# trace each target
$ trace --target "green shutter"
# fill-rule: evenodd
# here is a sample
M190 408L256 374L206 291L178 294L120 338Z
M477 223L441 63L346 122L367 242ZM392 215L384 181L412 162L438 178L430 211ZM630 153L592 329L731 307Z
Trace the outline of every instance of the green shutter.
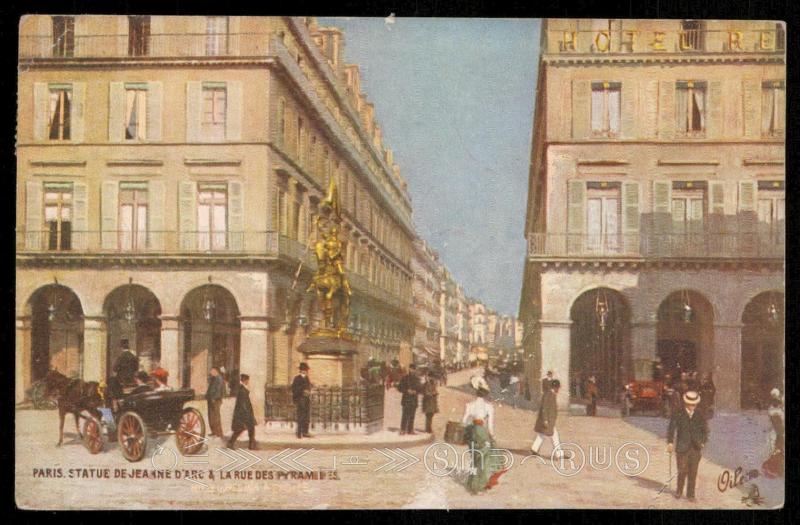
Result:
M49 91L46 83L38 82L34 84L34 128L33 133L35 141L40 141L47 140L48 136L47 132L49 115Z
M118 201L118 182L114 181L105 181L102 183L101 204L101 233L102 250L116 250L118 247L118 214L119 210Z
M114 142L122 142L124 139L125 121L124 123L125 93L124 84L121 82L111 82L109 88L109 112L108 131L109 141Z
M243 198L242 183L237 181L228 183L228 221L229 243L231 251L242 251L245 247L244 233Z
M147 93L147 139L150 141L160 141L162 137L162 118L163 96L163 84L160 82L149 82Z
M191 181L180 181L179 186L178 204L179 212L180 248L183 251L196 251L196 183Z
M165 246L165 226L164 222L166 185L164 181L152 181L148 183L148 210L149 214L147 227L148 231L148 249L155 251L163 251Z
M71 133L70 138L72 142L80 143L84 141L85 125L85 103L86 83L81 82L72 84L72 102L70 114L70 119Z
M639 182L624 182L622 185L622 196L624 209L623 214L624 227L625 251L629 253L634 253L638 252L639 242L638 236L640 229L639 185Z
M87 249L88 245L88 196L87 185L84 183L73 183L73 207L72 230L72 248L76 251L83 251Z
M746 79L742 81L743 97L744 119L744 135L748 138L758 138L761 134L761 87L761 82L757 79Z
M674 82L668 81L659 81L659 99L658 103L659 109L659 121L658 125L659 133L659 137L663 139L670 139L674 138L675 128L675 86Z
M43 226L42 218L43 204L43 197L42 184L37 181L30 181L26 183L26 218L25 227L26 231L25 246L26 250L40 250L42 246L41 242Z
M572 137L576 139L585 139L590 137L591 131L591 83L587 80L573 80L572 111Z
M637 82L634 80L627 80L621 83L620 103L621 107L620 134L623 138L630 139L637 138L638 132L636 124L637 106L640 107L637 103L636 97L637 89Z
M723 106L722 85L722 81L713 81L709 83L708 97L706 104L707 124L707 138L721 138L723 135Z
M738 211L755 211L756 195L756 185L755 181L739 181L739 194Z
M585 221L586 197L586 185L584 181L580 180L569 180L568 188L567 247L568 253L579 253L583 247L583 238Z
M236 141L241 140L243 103L243 96L242 83L239 81L231 81L227 83L226 92L227 102L226 125L226 140L231 141Z
M200 137L202 91L202 83L198 81L188 81L186 88L186 142L199 142Z

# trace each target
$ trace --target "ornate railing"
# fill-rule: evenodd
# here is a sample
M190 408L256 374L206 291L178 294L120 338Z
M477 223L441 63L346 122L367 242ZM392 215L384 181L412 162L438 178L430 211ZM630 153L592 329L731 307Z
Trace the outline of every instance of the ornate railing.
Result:
M384 414L384 388L382 384L372 385L365 384L345 387L313 387L311 393L311 410L310 425L312 432L340 432L353 431L369 433L381 428ZM265 391L265 418L269 427L293 427L296 420L296 407L293 401L291 389L287 386L266 386Z
M785 258L785 236L780 232L765 233L720 233L620 234L611 236L559 233L538 233L528 234L528 242L527 253L529 258L569 257L636 258L656 259L665 258Z

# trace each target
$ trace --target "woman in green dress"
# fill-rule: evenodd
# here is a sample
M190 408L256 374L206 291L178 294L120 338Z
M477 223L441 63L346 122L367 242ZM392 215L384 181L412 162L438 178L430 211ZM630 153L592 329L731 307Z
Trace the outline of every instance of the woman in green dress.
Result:
M472 470L466 482L467 489L474 494L490 489L497 484L500 476L507 471L504 462L504 456L497 452L493 438L494 420L494 408L486 399L489 393L489 386L483 377L475 376L470 380L477 396L473 401L467 404L462 422L465 426L465 439L470 450Z

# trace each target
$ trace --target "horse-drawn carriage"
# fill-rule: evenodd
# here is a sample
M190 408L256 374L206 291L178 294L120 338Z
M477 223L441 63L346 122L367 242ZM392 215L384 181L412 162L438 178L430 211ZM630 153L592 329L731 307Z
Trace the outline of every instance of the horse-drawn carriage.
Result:
M197 454L202 448L205 437L206 426L202 414L195 408L183 405L194 398L194 390L190 389L168 391L149 391L126 395L117 400L115 410L99 408L104 417L87 416L83 426L83 442L92 455L101 452L104 447L104 433L110 441L116 440L124 457L131 462L141 461L146 454L148 439L157 435L174 433L178 451L183 455Z

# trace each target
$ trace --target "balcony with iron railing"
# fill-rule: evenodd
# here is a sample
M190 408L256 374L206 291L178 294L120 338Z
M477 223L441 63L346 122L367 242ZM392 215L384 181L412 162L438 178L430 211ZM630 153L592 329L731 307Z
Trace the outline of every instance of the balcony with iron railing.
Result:
M668 233L600 235L564 233L529 233L527 240L527 254L529 259L557 259L561 258L598 259L642 259L646 260L711 258L716 259L783 259L785 255L785 235L781 232L773 232L697 233Z
M19 260L51 261L79 259L103 259L118 260L122 258L141 260L160 258L177 259L201 259L242 258L282 260L290 264L303 264L312 271L317 268L315 256L307 244L274 231L251 232L150 231L136 235L126 231L72 231L66 235L48 230L16 232L16 252ZM408 310L412 307L410 294L394 294L354 272L348 274L352 287L357 291L377 299L397 309Z

